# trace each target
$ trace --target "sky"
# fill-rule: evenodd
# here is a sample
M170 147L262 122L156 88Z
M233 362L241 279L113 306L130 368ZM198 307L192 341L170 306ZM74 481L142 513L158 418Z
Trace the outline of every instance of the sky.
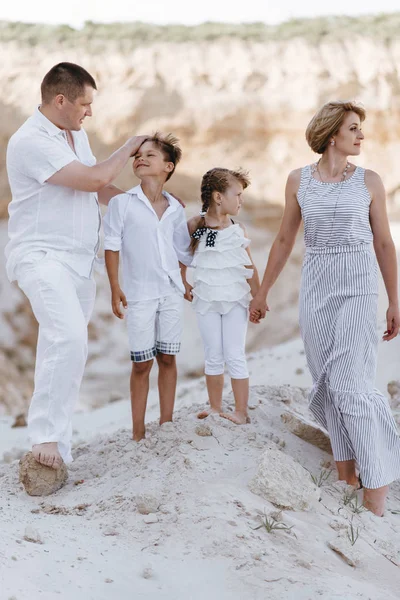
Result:
M160 24L177 23L192 25L208 21L230 22L235 23L260 21L272 24L280 22L296 17L309 17L332 14L355 15L400 11L400 0L336 0L329 2L322 0L143 0L117 0L113 2L109 0L65 0L61 2L54 0L3 0L0 7L0 20L48 23L56 24L65 23L80 28L86 20L105 23L119 21L140 21Z

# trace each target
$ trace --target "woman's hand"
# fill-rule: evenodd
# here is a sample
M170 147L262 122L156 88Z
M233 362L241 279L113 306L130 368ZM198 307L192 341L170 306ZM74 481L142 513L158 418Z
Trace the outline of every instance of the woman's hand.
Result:
M250 321L254 323L259 323L261 319L265 318L266 312L270 310L265 299L261 294L257 294L250 303L249 309L250 317Z
M120 287L116 287L112 289L112 310L115 316L123 320L124 316L120 306L122 304L125 309L128 307L126 297Z
M193 288L189 283L185 281L184 283L185 291L184 297L187 301L192 302L193 300L193 296L192 292Z
M386 313L387 325L387 330L385 331L382 339L385 341L389 341L393 339L397 336L399 332L400 322L400 316L399 309L398 305L394 305L390 304Z

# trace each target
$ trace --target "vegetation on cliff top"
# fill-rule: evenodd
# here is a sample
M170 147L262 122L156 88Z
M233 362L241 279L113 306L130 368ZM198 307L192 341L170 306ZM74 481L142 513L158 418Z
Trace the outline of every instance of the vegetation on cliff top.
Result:
M159 42L171 42L176 43L209 41L224 38L231 38L249 41L265 42L270 41L281 41L301 37L312 43L318 43L324 40L331 40L347 38L352 35L360 35L388 41L397 39L400 28L400 12L391 14L379 14L356 17L339 16L331 17L320 17L312 19L295 19L273 26L263 23L233 24L208 22L197 26L173 25L162 26L138 22L102 24L87 21L82 29L75 29L67 25L50 25L0 21L0 42L9 42L13 41L31 46L61 44L67 46L84 45L88 47L100 49L104 42L113 42L122 50L128 50L142 44L149 44Z

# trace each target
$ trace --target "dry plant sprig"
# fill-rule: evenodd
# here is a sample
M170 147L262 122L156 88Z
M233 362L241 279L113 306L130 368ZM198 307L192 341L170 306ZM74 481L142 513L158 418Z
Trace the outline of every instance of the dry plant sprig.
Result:
M318 475L310 474L313 482L316 486L320 488L321 487L326 483L327 483L333 471L332 469L328 470L326 469L322 469L319 473Z
M347 537L350 542L350 543L353 547L359 538L359 535L360 531L359 527L354 527L353 523L353 519L352 519L349 525L346 534L347 532Z
M260 525L254 528L256 530L264 527L268 533L279 530L284 530L282 531L290 532L294 526L290 526L283 522L279 520L275 517L271 515L264 514L260 521L262 521ZM295 536L294 532L293 533Z

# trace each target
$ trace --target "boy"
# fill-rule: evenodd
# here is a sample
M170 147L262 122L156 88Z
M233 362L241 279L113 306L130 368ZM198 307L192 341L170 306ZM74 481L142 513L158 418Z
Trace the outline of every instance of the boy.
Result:
M184 287L180 271L192 261L189 252L190 239L183 208L175 198L163 190L164 183L171 177L182 154L176 138L170 134L165 136L157 134L146 139L134 156L133 171L142 183L125 193L111 199L104 221L105 239L105 260L111 288L113 313L120 319L124 318L120 305L127 309L127 322L132 364L130 386L133 428L133 439L138 442L145 437L145 414L149 385L149 377L155 356L159 367L158 383L160 402L160 424L172 420L177 378L176 355L180 349ZM120 250L122 252L124 293L119 285L118 272Z

